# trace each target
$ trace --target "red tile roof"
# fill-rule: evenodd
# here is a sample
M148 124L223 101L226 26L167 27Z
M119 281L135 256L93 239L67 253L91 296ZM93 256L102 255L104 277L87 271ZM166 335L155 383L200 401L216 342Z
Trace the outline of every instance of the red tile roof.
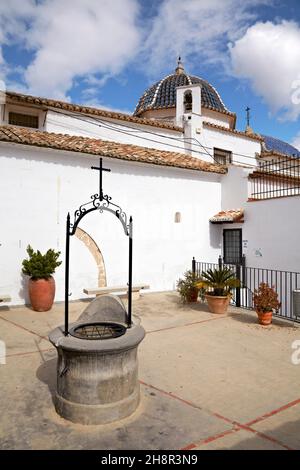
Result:
M247 138L258 141L264 141L264 139L258 134L253 133L253 134L232 129L206 121L204 121L203 124L205 127L209 127L220 130L221 131L230 133Z
M44 132L16 126L9 125L7 126L0 126L0 141L67 151L76 152L135 162L147 163L156 165L174 167L178 168L223 174L227 172L226 167L217 164L206 162L197 158L178 152L172 152L126 144L86 137Z
M239 223L243 223L244 221L244 209L240 208L240 209L221 211L214 216L210 218L210 222L215 223L232 223L234 222Z
M183 128L175 125L169 122L158 120L143 118L141 118L123 113L110 111L92 107L75 104L57 100L22 94L10 91L6 92L7 99L8 98L16 103L25 103L31 105L43 106L47 108L54 108L67 111L109 118L110 119L114 119L131 122L133 123L171 130L183 133Z

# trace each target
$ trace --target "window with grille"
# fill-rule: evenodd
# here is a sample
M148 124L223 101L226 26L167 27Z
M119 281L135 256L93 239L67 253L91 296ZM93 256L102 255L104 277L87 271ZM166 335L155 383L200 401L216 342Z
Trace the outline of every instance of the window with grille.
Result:
M217 164L218 163L224 165L231 163L232 163L232 152L230 151L225 150L216 148L214 148L214 158Z
M9 124L25 127L33 128L37 128L39 127L38 116L28 114L24 114L15 112L9 112Z
M223 242L224 264L240 264L242 259L242 229L223 229Z

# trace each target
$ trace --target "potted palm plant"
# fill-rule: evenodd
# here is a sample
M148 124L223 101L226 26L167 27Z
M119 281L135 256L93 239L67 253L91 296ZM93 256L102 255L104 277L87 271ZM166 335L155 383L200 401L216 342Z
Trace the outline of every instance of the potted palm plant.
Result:
M192 271L190 270L189 270L184 273L184 278L177 281L177 291L178 291L183 302L197 302L199 291L197 284L198 283L200 279L198 275Z
M52 275L57 267L61 265L61 261L57 261L60 255L60 252L56 252L52 249L49 249L44 255L38 250L35 252L30 245L27 246L27 252L29 259L24 259L22 263L23 268L22 269L23 274L30 276L29 283L29 296L32 308L36 311L46 311L50 310L53 304L55 293L55 281Z
M275 290L266 283L261 282L257 290L255 288L253 299L254 307L258 316L258 320L259 324L264 325L268 325L272 323L272 318L273 310L277 310L280 308L281 304L278 299L278 295Z
M213 313L223 314L227 312L228 306L230 301L232 289L240 286L240 281L235 276L235 275L231 269L227 267L222 267L217 269L209 269L205 272L202 273L201 280L197 285L199 289L206 289L205 298L208 304L209 310Z

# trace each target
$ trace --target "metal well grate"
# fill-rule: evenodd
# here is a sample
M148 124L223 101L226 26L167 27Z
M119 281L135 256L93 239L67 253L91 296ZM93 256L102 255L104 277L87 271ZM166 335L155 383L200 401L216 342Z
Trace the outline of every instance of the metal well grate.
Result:
M81 339L96 340L101 340L115 338L124 335L126 331L126 327L120 324L109 322L99 322L95 323L82 324L74 327L70 331L71 335Z

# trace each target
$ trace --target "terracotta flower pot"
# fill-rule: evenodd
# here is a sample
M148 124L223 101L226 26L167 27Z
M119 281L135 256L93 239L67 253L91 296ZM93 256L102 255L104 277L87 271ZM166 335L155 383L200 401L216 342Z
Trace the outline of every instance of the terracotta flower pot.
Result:
M187 301L190 302L197 302L198 299L199 289L195 288L193 289L191 289L188 296L187 297Z
M53 304L55 293L55 281L52 276L47 279L29 279L29 294L31 305L33 310L41 312L50 310Z
M211 313L221 314L225 314L227 311L229 305L230 299L230 297L226 296L216 296L205 294L205 298L207 301L208 307Z
M271 324L272 322L272 311L267 312L263 312L257 311L256 312L258 316L258 320L259 324L266 326Z

